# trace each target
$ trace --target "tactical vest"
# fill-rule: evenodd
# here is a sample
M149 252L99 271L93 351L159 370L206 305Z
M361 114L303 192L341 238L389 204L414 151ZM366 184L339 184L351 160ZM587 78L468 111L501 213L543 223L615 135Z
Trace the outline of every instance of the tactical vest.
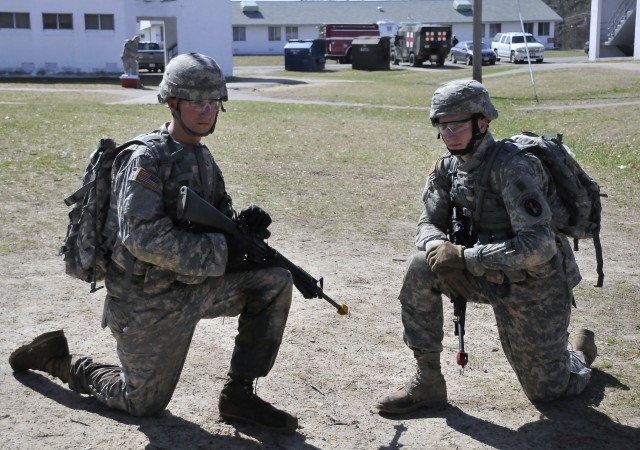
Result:
M498 149L488 149L485 157L494 161L484 161L477 169L466 172L460 170L461 163L457 158L453 158L448 174L451 185L451 200L454 205L462 208L465 217L469 222L472 237L475 242L482 244L487 244L513 238L514 234L511 225L510 218L499 190L499 186L490 186L490 180L496 180L498 177L491 177L490 169L498 170L503 164L514 156L519 150L516 146L506 145Z
M226 192L224 179L221 170L206 147L201 146L187 146L172 152L170 175L164 181L163 197L166 214L177 224L177 206L180 188L184 186L188 186L227 216L232 217L232 210L231 199Z

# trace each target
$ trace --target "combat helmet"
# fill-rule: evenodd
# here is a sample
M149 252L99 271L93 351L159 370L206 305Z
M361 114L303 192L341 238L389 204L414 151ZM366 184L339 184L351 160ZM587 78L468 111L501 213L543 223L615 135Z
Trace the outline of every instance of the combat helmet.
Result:
M216 61L210 57L196 53L180 54L172 59L167 65L159 87L158 98L159 103L166 103L170 97L186 100L207 100L218 99L222 101L228 101L228 96L225 77Z
M491 121L498 118L498 112L492 103L488 92L482 84L474 80L457 80L443 84L434 92L431 105L430 114L430 118L433 125L439 123L439 117L446 115L461 114L469 114L482 116Z

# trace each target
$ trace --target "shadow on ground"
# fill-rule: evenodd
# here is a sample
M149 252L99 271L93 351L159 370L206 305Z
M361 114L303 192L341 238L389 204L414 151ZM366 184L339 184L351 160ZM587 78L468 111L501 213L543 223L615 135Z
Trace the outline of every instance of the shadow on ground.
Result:
M396 416L387 415L383 417L401 422L395 426L396 433L390 440L390 445L379 448L382 450L402 448L401 439L411 421L432 418L445 418L448 426L457 432L468 436L475 441L492 448L507 450L513 449L544 448L582 449L609 448L620 450L637 450L640 437L640 431L636 428L620 424L613 418L596 409L604 397L605 389L629 390L629 387L623 384L616 378L604 372L594 369L591 383L588 389L579 397L561 399L545 404L536 404L535 408L541 413L538 420L526 424L515 430L469 415L457 407L451 406L438 410L423 409L412 414Z
M14 377L25 386L58 403L70 409L99 415L129 426L136 426L140 432L145 434L149 441L146 450L159 449L173 449L214 448L235 449L258 448L266 449L273 448L282 448L284 442L287 448L294 448L304 450L314 450L318 448L305 443L305 436L296 432L286 433L268 430L241 424L232 424L236 431L233 436L216 435L211 433L194 423L174 415L168 409L158 416L144 417L133 417L125 412L109 409L90 397L80 395L58 384L47 377L33 372L22 374L14 373ZM241 434L251 437L256 440L246 439Z

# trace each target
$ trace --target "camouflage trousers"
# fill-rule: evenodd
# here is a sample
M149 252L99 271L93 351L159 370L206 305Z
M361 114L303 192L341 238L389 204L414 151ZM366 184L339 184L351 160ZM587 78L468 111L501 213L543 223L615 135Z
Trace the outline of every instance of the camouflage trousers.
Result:
M123 69L125 74L134 75L139 75L139 65L136 57L123 57L122 59L121 57L123 64Z
M556 274L544 279L527 278L524 282L495 284L478 277L472 277L474 295L467 301L488 304L493 308L502 348L526 395L531 401L547 401L564 396L577 395L585 389L591 377L591 369L586 366L582 353L568 350L568 329L571 311L572 297L561 274ZM442 352L443 328L443 307L442 292L447 295L446 289L442 287L425 259L425 252L420 252L409 258L402 288L399 296L405 343L414 351Z
M77 392L91 395L109 407L126 411L136 416L160 413L170 401L180 376L195 328L200 319L239 316L238 329L228 375L251 379L266 376L273 367L282 339L292 298L292 280L289 272L279 267L247 272L228 273L220 277L210 278L200 285L175 284L172 289L160 295L146 296L137 289L132 289L126 300L107 295L103 321L110 329L117 342L119 366L98 363L87 357L73 358L69 387Z

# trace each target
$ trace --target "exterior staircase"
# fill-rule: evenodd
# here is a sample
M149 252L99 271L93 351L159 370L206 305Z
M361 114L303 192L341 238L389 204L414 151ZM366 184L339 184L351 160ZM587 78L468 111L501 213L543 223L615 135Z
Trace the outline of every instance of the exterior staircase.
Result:
M620 5L606 26L606 33L603 45L615 47L627 56L633 56L633 48L636 12L637 6L637 0L624 0Z

